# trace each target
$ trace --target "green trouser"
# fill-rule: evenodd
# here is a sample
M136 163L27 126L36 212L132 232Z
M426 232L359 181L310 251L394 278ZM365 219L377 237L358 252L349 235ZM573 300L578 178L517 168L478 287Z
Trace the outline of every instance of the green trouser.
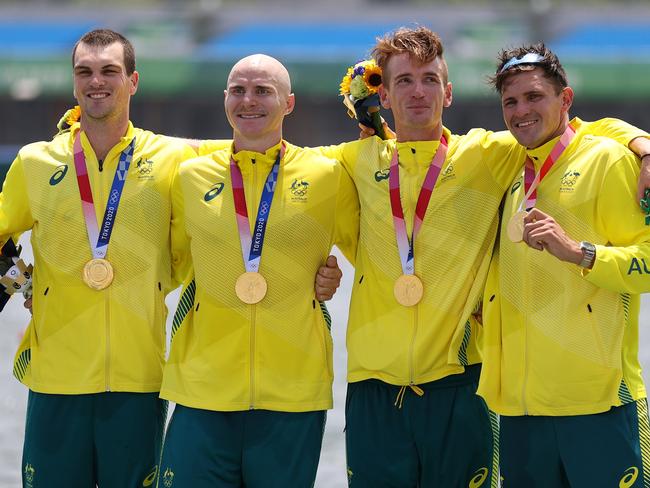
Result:
M22 470L23 488L138 488L155 487L155 482L166 417L166 402L159 399L157 393L134 393L114 392L80 395L43 394L30 391L28 400Z
M501 455L503 488L633 488L650 487L650 428L646 398L598 414L571 416L531 416L501 417Z
M498 450L493 449L498 445L498 423L495 415L490 413L482 399L475 394L481 366L469 366L465 372L411 388L391 385L378 380L368 380L349 384L346 405L346 442L349 486L355 488L457 488L498 487Z
M326 415L325 411L303 412L283 412L260 410L221 412L197 409L176 405L165 440L158 488L313 488L319 460Z

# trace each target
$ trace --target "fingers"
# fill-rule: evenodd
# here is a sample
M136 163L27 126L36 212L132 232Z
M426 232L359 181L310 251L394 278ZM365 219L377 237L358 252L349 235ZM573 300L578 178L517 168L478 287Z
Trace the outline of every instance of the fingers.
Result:
M375 135L375 130L360 123L358 125L360 130L359 139L364 139L372 136Z
M32 298L30 297L24 301L24 307L29 310L30 314L32 313Z
M389 126L382 116L382 123L383 129L387 139L394 139L396 138L396 134Z
M315 296L318 301L327 301L332 299L336 290L335 288L326 288L320 287L316 284L315 291Z
M342 272L338 265L336 257L330 254L327 259L325 265L320 267L316 276L315 289L316 298L320 301L329 300L333 297L340 284L342 276Z

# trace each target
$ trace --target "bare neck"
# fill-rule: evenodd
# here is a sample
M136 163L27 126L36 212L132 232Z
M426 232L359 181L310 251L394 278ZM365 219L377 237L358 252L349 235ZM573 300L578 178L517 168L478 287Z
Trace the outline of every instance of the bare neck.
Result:
M128 129L128 119L117 122L96 121L82 117L80 126L86 135L93 149L98 160L104 160L111 149L119 143L121 139L126 133Z
M563 135L569 125L570 120L567 112L561 118L558 126L556 130L545 140L534 148L526 148L529 149L535 149L542 146L557 137Z

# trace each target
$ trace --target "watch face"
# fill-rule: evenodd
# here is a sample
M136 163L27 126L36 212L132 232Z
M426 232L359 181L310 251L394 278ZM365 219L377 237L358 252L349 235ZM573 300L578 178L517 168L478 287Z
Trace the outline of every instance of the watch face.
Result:
M595 258L596 249L594 245L588 242L580 242L580 248L583 253L583 258L580 264L581 267L585 267L589 268L594 264Z

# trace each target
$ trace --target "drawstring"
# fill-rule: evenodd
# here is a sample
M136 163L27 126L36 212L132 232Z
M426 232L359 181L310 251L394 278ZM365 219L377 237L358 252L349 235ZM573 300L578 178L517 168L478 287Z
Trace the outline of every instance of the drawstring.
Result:
M401 410L403 403L403 399L408 387L416 394L421 397L424 395L424 391L416 385L405 385L401 386L394 403L394 406Z

